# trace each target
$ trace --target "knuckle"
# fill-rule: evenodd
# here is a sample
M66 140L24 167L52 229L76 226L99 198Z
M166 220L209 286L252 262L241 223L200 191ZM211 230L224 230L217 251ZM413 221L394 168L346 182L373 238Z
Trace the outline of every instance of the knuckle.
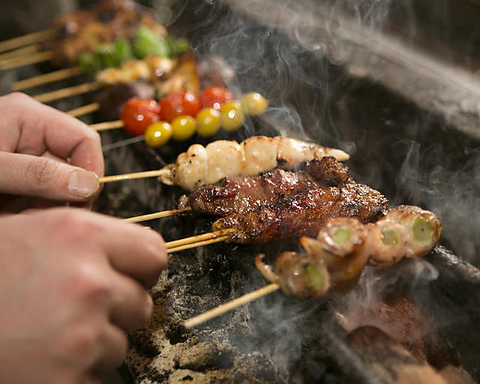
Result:
M36 158L29 162L26 176L29 182L36 188L41 190L45 190L53 187L59 180L60 176L58 170L59 163L51 159L45 158Z
M4 97L7 98L14 104L24 104L25 102L29 102L33 99L32 98L24 93L18 92L14 92L10 94Z
M80 295L84 301L95 307L101 307L110 301L112 295L112 291L106 277L104 275L98 268L91 267L89 263L85 263L84 265L78 268L75 278L77 286Z

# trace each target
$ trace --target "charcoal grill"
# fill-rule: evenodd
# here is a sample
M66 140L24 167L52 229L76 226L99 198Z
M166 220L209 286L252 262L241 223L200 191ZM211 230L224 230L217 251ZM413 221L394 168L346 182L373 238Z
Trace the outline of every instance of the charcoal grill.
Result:
M442 243L421 263L404 262L389 270L368 270L356 290L345 296L328 295L321 300L299 301L277 292L186 332L180 325L183 320L267 284L253 266L253 256L262 251L274 259L283 249L299 249L294 242L265 247L218 244L174 254L152 293L156 305L153 318L145 328L130 335L131 347L122 373L127 383L295 383L396 382L395 376L379 375L366 354L380 361L394 354L376 347L391 343L378 329L390 333L412 354L402 364L428 363L439 372L446 367L460 367L478 383L480 379L479 285L480 277L478 252L480 241L475 235L480 226L477 218L479 182L476 170L479 161L480 81L474 74L477 52L462 44L464 35L440 38L434 27L438 20L413 0L407 8L421 20L416 24L402 23L406 7L375 8L374 2L361 1L355 9L340 1L326 3L274 1L194 1L174 3L172 29L191 40L197 54L222 54L237 71L239 91L259 90L271 101L272 109L262 117L247 121L246 127L234 137L220 133L216 138L240 139L257 134L285 134L344 149L352 155L348 165L354 178L383 192L394 205L402 203L420 205L440 215L443 225ZM173 208L182 191L162 185L152 179L106 185L95 210L120 218ZM103 133L107 175L162 167L192 143L175 144L157 151L146 148L142 142L116 146L130 137L122 131ZM148 223L169 241L207 231L212 221L202 218L174 217ZM469 22L480 12L480 8L466 1L441 2L464 15L462 33L467 34ZM65 110L91 101L88 96L55 103ZM410 34L412 25L422 25L417 34ZM49 67L40 65L36 70L45 71ZM393 365L403 366L392 357Z

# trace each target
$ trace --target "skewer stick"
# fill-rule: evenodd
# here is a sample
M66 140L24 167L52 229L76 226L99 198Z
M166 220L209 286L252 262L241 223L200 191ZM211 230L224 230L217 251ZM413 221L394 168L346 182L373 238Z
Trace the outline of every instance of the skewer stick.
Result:
M50 29L45 31L43 31L32 33L0 42L0 52L4 52L28 45L45 41L53 37L53 33Z
M74 117L77 117L85 115L99 110L100 108L100 104L98 103L92 103L75 109L73 109L65 113Z
M198 241L194 243L184 245L173 248L168 249L166 253L172 253L188 249L194 248L211 244L225 241L229 239L230 238L228 235L224 235L219 237L210 239L211 240Z
M238 307L248 303L273 292L279 289L281 287L277 284L274 283L252 292L233 300L229 302L190 319L185 321L183 324L186 329L190 329L205 322L221 315Z
M102 131L114 129L121 128L125 125L124 124L121 120L116 120L118 121L112 121L94 124L90 125L91 128L96 130L98 131Z
M60 89L55 91L42 94L34 97L34 99L40 102L44 103L57 100L68 97L82 94L96 90L98 87L98 83L88 83L66 88Z
M182 250L193 248L205 245L224 241L230 238L228 234L234 230L233 228L225 229L213 232L177 240L166 243L166 247L169 254L175 252Z
M198 242L212 239L224 236L234 230L229 228L230 229L225 229L221 230L200 235L198 235L186 238L168 242L167 245L167 249L176 248L181 246Z
M0 62L10 59L14 58L25 57L30 54L36 53L40 50L38 49L40 48L38 44L33 44L35 45L31 45L20 48L1 54L0 55Z
M192 211L190 207L185 207L187 208L179 209L169 210L138 216L125 219L123 220L125 221L135 223L147 221L162 218L168 217L184 213L188 213Z
M3 70L12 69L28 65L47 61L53 58L53 51L45 51L47 52L42 52L24 57L16 57L9 59L0 62L0 69Z
M79 67L73 67L71 68L63 69L46 74L15 82L12 87L12 91L18 91L23 90L37 86L61 80L80 75L82 73Z
M159 170L146 171L140 172L108 176L99 178L100 183L107 183L119 181L130 180L145 178L153 177L157 177L166 172L170 173L170 171L168 170L161 169Z

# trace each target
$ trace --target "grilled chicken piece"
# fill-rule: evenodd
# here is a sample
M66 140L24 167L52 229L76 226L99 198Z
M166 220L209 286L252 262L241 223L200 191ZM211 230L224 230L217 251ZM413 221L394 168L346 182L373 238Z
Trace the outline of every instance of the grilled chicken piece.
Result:
M216 221L213 225L214 230L229 228L235 228L230 234L231 241L239 243L262 243L279 239L306 236L315 237L327 220L337 217L353 217L364 223L374 222L385 215L387 208L387 199L379 192L365 185L359 184L349 180L347 183L339 187L318 188L300 192L276 203L241 214L232 214Z
M179 155L176 162L165 167L158 181L168 185L178 185L184 189L191 191L203 185L214 184L227 177L256 175L276 168L289 169L299 168L302 163L315 159L320 159L326 156L332 156L341 161L348 160L349 155L341 150L324 147L319 145L281 136L273 137L255 136L247 139L239 144L234 141L219 140L211 143L204 147L198 144L194 144L185 152Z
M241 176L225 179L220 186L207 186L201 187L191 193L188 199L188 204L194 212L222 217L234 213L242 213L273 203L302 191L342 184L348 180L348 169L331 156L325 156L321 160L315 159L305 164L302 170L294 172L278 169L255 176Z

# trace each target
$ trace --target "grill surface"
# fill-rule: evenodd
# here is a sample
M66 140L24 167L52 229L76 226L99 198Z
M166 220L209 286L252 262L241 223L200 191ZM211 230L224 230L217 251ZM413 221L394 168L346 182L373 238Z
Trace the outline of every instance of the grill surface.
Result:
M199 0L173 11L177 17L171 28L192 41L196 54L216 53L224 56L237 71L238 81L235 87L242 92L256 90L268 97L273 108L261 118L248 121L244 130L232 137L221 133L214 138L242 139L255 134L286 134L341 148L352 154L348 165L355 179L382 191L394 205L402 203L420 205L437 213L443 222L442 244L421 263L407 262L388 270L368 270L356 290L347 296L326 295L325 299L305 302L288 298L277 292L190 331L180 328L181 321L267 284L253 266L253 257L261 251L267 253L271 261L285 249L298 249L296 242L256 247L220 244L174 254L169 265L152 292L156 306L154 316L146 328L132 334L126 369L130 382L141 383L225 382L312 383L375 382L378 378L351 348L349 330L338 315L347 315L357 308L371 309L376 301L396 315L401 326L419 333L416 344L397 334L399 341L438 370L450 365L463 367L476 381L480 381L480 354L478 269L464 260L477 264L479 218L473 214L479 207L479 181L475 171L480 158L478 152L478 116L475 79L467 85L456 77L450 82L439 76L422 76L414 62L392 61L398 51L401 59L417 58L407 45L391 46L397 42L378 35L360 23L354 31L363 33L356 35L341 23L322 31L324 12L305 14L306 8L289 8L284 1L277 22L272 22L273 12L256 12L256 3L223 2L213 5ZM127 217L173 208L182 191L148 179L106 185L96 207L100 212L119 217ZM107 175L158 168L170 162L193 141L154 151L138 143L111 149L105 152ZM168 241L208 231L212 222L204 218L175 217L148 223ZM101 134L106 147L130 138L127 133L116 131ZM59 102L54 105L64 110L91 102L88 96ZM34 71L49 71L50 67L46 65L15 72L18 77L30 76ZM442 88L442 93L418 92L419 84ZM374 320L388 327L376 314L362 319L362 326ZM377 37L390 49L382 51L371 41ZM346 55L338 56L345 47Z

